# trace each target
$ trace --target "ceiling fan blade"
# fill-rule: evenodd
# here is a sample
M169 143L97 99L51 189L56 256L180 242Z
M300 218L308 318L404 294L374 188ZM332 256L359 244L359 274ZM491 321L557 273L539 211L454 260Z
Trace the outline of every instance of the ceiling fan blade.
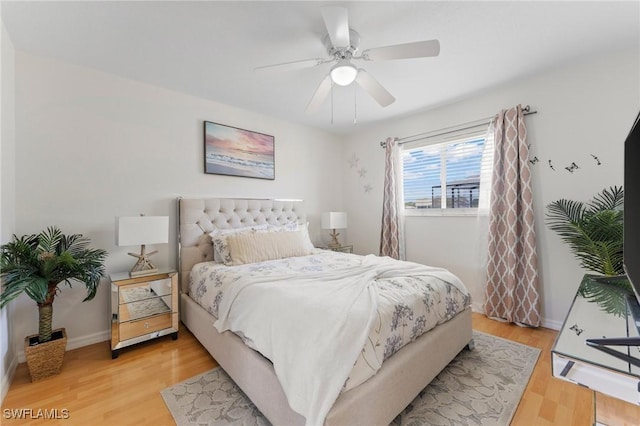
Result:
M328 74L321 82L306 108L307 113L313 112L318 109L325 99L330 92L332 84L331 78Z
M348 9L343 7L332 6L322 7L322 14L326 28L332 44L334 48L346 48L350 47L349 23L348 18Z
M393 103L395 99L378 81L364 70L360 69L356 77L355 81L372 97L383 107L385 107Z
M267 71L275 69L279 71L286 71L299 69L312 67L320 64L324 62L325 60L318 58L308 59L293 61L260 66L254 68L254 71Z
M362 56L370 60L386 60L403 59L438 56L440 49L440 44L438 40L428 40L423 41L387 46L369 49L364 51Z

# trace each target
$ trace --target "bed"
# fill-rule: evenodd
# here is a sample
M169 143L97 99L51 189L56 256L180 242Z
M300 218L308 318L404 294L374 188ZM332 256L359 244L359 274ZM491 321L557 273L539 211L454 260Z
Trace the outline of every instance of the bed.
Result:
M189 295L191 270L217 265L208 265L214 258L213 244L210 235L212 231L264 226L285 226L296 224L302 228L307 224L302 201L251 199L192 198L179 198L178 203L179 274L181 293L180 315L183 323L205 347L219 364L273 425L304 425L307 419L292 409L271 361L246 344L246 336L241 337L230 331L219 332L213 326L219 319L201 305ZM447 364L466 346L472 347L471 310L466 302L451 318L420 335L385 359L375 374L350 388L345 385L326 414L322 416L325 425L388 425ZM345 254L337 257L325 251L315 250L308 259L326 258L334 262L356 262L359 256Z

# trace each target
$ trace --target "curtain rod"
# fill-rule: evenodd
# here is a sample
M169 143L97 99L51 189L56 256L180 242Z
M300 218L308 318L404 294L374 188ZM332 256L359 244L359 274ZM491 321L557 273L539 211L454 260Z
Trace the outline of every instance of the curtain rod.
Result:
M428 138L445 135L451 133L470 129L482 125L487 124L495 117L493 116L484 118L437 130L417 134L401 138L398 139L398 143L402 144ZM528 115L537 114L537 110L531 110L531 106L527 105L522 108L522 110L524 115ZM386 141L380 141L380 147L386 147Z

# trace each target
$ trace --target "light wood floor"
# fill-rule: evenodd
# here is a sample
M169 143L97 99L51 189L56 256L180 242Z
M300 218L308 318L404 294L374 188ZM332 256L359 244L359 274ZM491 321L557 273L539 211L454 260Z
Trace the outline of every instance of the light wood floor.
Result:
M178 340L174 341L168 336L130 348L123 349L118 359L112 361L107 341L70 351L66 354L62 374L34 383L30 381L25 363L19 365L9 391L2 405L1 424L121 425L173 425L173 420L159 393L162 389L215 367L216 363L190 333L182 328ZM557 332L546 329L527 329L490 320L480 314L473 314L474 329L539 348L542 352L511 425L591 425L593 421L592 394L589 390L551 377L550 352ZM18 421L7 419L7 409L33 409L34 416L38 409L68 410L69 419Z

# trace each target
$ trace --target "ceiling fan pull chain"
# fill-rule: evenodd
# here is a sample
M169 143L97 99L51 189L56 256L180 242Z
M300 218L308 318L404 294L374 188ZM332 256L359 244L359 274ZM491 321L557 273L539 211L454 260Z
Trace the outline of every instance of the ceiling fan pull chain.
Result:
M356 85L353 85L354 95L354 116L353 125L356 126L357 124L357 89Z
M332 80L331 83L331 123L333 126L334 122L334 95L333 97L334 91L334 84Z

